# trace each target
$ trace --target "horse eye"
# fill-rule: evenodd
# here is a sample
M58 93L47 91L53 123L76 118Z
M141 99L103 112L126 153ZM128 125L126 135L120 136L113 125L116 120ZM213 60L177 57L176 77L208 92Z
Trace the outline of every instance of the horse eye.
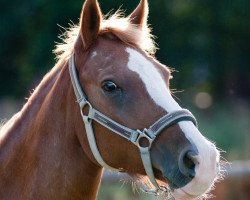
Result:
M104 90L108 92L113 92L118 89L118 87L114 82L110 81L107 81L103 83L102 88Z

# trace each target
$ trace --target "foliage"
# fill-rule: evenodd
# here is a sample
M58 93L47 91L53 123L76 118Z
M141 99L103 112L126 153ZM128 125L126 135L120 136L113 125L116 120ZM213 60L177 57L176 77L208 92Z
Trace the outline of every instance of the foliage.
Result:
M211 0L200 1L196 0L149 0L150 6L150 14L149 21L154 29L154 34L158 36L156 40L161 50L157 53L157 57L163 62L172 67L176 68L181 74L176 75L172 85L180 89L186 89L190 87L196 87L198 91L205 91L211 93L217 97L228 96L241 96L249 98L250 94L250 77L249 58L250 47L249 43L250 39L250 25L249 21L250 15L250 1L245 0L231 1L223 0L219 1ZM52 50L54 46L54 41L61 41L56 37L63 32L63 28L60 28L57 24L67 28L71 20L77 24L82 4L82 0L64 2L58 1L39 0L25 1L14 0L12 1L6 1L1 5L0 20L0 53L1 57L0 70L0 95L18 97L28 94L26 92L34 87L34 79L39 77L47 71L54 65ZM125 1L103 0L99 2L105 14L111 9L117 10L122 3L127 10L127 13L131 12L138 2L130 0Z

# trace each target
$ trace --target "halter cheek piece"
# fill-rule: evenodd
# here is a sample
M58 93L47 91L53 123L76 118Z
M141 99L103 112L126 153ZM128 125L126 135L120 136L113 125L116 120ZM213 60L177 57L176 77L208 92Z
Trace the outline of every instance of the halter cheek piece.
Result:
M150 149L153 142L157 136L162 130L171 126L181 121L190 121L197 125L196 119L191 112L185 109L175 111L163 116L147 129L141 130L134 130L124 126L116 122L92 107L81 87L78 76L76 66L75 68L74 53L69 59L69 68L71 80L78 103L80 107L81 114L84 122L88 140L91 150L96 160L99 164L105 168L116 171L122 171L108 165L102 158L97 146L92 126L92 122L93 120L97 122L115 133L131 142L139 148L143 165L149 179L156 189L156 192L160 190L162 191L166 189L159 185L155 179L152 167L150 155ZM82 109L88 105L89 107L89 111L88 115L83 115Z

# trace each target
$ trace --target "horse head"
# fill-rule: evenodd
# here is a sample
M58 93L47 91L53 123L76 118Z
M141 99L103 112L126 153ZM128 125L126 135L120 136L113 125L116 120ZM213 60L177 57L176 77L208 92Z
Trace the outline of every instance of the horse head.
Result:
M202 195L211 189L219 170L219 153L214 145L201 134L197 128L195 119L190 112L181 108L171 95L169 84L171 77L171 72L168 67L160 63L153 55L156 49L147 23L148 11L148 5L147 0L142 0L134 11L127 18L119 18L118 13L108 19L104 19L97 0L85 0L81 14L79 31L76 36L76 40L69 55L70 59L69 64L72 82L79 103L87 134L84 138L90 142L83 143L83 148L90 160L98 166L101 165L108 168L124 171L130 174L147 174L153 186L158 190L163 190L168 186L176 199L192 199Z

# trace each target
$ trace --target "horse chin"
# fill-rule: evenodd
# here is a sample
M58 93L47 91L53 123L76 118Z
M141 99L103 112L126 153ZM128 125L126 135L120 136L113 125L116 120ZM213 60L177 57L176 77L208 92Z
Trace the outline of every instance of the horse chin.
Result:
M193 178L188 177L183 175L179 170L178 168L171 168L171 170L167 169L168 170L162 170L154 168L154 170L155 178L160 181L163 185L163 186L167 184L168 186L172 191L176 189L181 188L188 184L188 183L192 181Z
M179 187L179 186L164 175L163 174L160 170L156 169L154 169L155 175L156 179L157 177L157 181L159 184L160 185L170 189L166 191L169 193L168 196L172 197L176 200L188 200L203 199L207 199L209 198L209 194L208 194L212 187L209 189L204 193L197 195L192 194L191 192L187 191L185 186L181 187Z
M198 183L194 188L192 183L190 183L182 187L172 190L172 196L173 196L175 200L187 200L204 199L209 199L213 196L210 193L213 188L214 184L214 182L208 186L206 190L205 191L204 187L199 187L203 189L198 191L200 192L197 192L198 187L199 189Z
M180 189L177 189L172 192L172 196L173 196L175 200L192 200L199 199L200 196L192 195L188 193L184 190L182 188L178 188Z
M161 197L163 195L164 198L167 197L166 199L184 200L188 200L205 199L209 198L209 194L208 196L207 193L199 195L194 195L185 190L185 186L181 188L177 188L177 186L169 180L163 176L163 175L160 170L155 170L154 168L155 176L159 185L164 187L167 188L166 192L164 193L160 193ZM146 175L133 174L129 174L129 175L132 179L134 183L133 186L137 188L143 190L141 191L147 192L155 189L154 188L154 187L150 182Z

